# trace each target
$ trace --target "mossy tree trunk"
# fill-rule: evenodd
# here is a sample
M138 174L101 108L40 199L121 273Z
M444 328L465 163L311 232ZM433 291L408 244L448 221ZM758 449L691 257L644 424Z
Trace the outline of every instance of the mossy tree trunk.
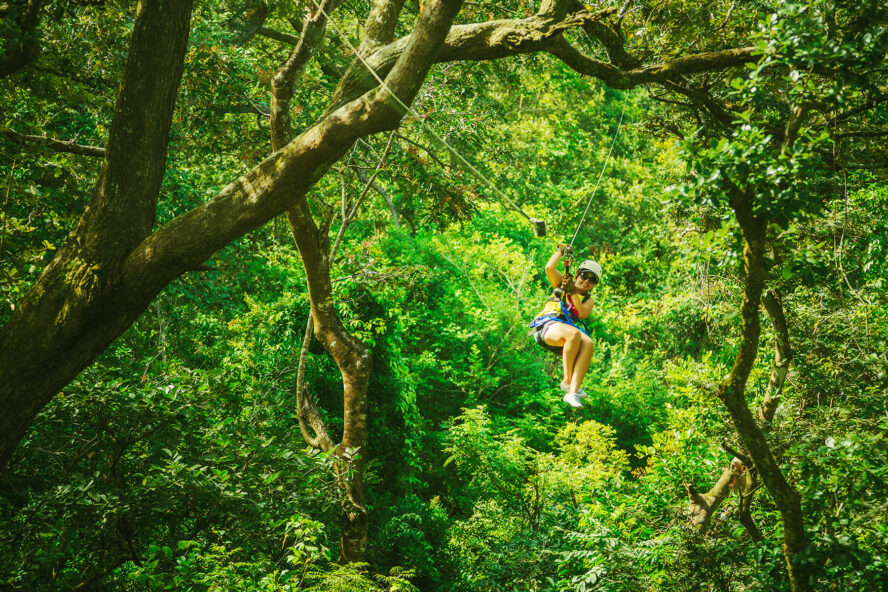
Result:
M759 482L757 471L750 461L745 458L734 457L707 493L700 494L691 482L684 484L690 498L689 509L690 522L697 527L706 528L714 514L723 502L734 492L741 496L738 512L738 518L752 539L757 541L764 539L751 516L752 496ZM774 355L765 396L755 415L756 419L764 430L768 428L775 415L787 376L792 354L789 337L789 332L782 298L776 288L766 292L761 299L775 332L774 345Z
M319 225L314 219L307 201L302 199L285 212L305 269L313 324L310 328L338 366L343 382L343 432L340 444L331 444L326 426L316 427L321 420L308 393L299 393L304 404L297 404L301 425L314 424L315 436L302 429L309 444L329 449L340 458L339 474L346 491L343 503L343 524L339 560L343 562L366 561L367 513L363 481L367 438L367 389L372 370L372 356L369 348L347 331L336 311L331 278L332 251L329 233L330 219ZM273 79L270 126L273 150L280 150L291 140L290 109L296 86L312 53L322 41L327 15L335 8L336 0L326 0L306 14L300 38L286 62ZM429 2L420 15L409 44L389 74L386 82L394 76L405 76L422 81L431 64L462 2ZM391 42L396 22L403 5L403 0L378 0L373 6L368 17L361 51ZM410 103L419 87L415 85L397 96L406 104Z
M126 262L135 247L150 234L166 160L168 133L181 76L191 14L191 0L145 0L138 5L129 55L114 112L102 169L85 213L57 254L19 305L0 336L0 401L5 412L0 415L0 469L5 465L22 435L40 409L142 313L154 294L146 295L125 277Z
M764 433L750 410L745 397L745 386L757 356L760 331L760 308L766 277L764 258L767 218L753 214L753 197L748 190L736 189L729 202L737 217L745 242L743 253L745 276L741 313L742 323L740 346L731 372L719 386L717 394L728 410L738 434L758 473L780 512L784 537L783 546L792 592L804 592L811 589L809 568L804 560L808 542L804 526L800 495L787 480L772 453Z

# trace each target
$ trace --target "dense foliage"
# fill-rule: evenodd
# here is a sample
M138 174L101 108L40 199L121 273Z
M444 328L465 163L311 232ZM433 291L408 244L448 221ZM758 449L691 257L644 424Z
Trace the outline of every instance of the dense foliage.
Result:
M686 482L707 490L743 445L715 391L737 355L743 281L742 236L729 202L737 185L754 190L756 211L768 214L768 288L781 292L794 356L777 411L766 432L769 445L801 496L814 589L837 592L882 590L888 577L888 191L883 167L833 167L838 143L826 119L801 127L793 144L779 149L788 104L818 103L823 111L880 97L867 116L884 131L888 120L884 71L888 33L877 9L815 0L780 4L663 2L654 12L641 2L627 47L652 62L740 43L759 47L751 65L719 73L708 82L740 117L735 128L722 129L715 114L690 117L682 97L654 89L614 90L543 55L435 66L395 139L377 178L398 214L396 220L382 194L371 192L359 216L347 229L333 268L335 304L344 322L373 352L366 459L369 530L368 563L337 564L343 485L336 458L305 446L296 415L297 370L309 307L302 261L282 222L273 222L221 250L204 269L175 279L130 329L41 412L0 480L0 590L142 590L775 591L788 589L781 518L765 487L751 493L757 538L739 521L740 497L730 496L703 530L688 523ZM201 202L268 154L268 85L288 49L267 36L241 46L230 31L245 7L212 0L196 7L174 122L157 226ZM0 81L3 130L101 146L106 139L135 6L113 2L48 2L41 24L42 54L35 65ZM100 160L3 135L0 139L0 326L48 262L84 209ZM577 230L578 256L598 259L605 270L588 328L596 343L582 410L561 403L559 360L532 343L526 328L548 293L542 263ZM295 100L294 125L307 125L318 116L337 81L321 66L350 51L340 35L359 26L366 6L341 6L329 46L308 66ZM388 133L361 141L309 195L317 211L361 190L389 139ZM315 342L307 356L306 379L330 429L342 430L342 380L331 357ZM756 364L745 390L751 408L765 398L776 333L764 314ZM530 215L548 222L549 236L538 239L526 221L448 154L442 136ZM465 5L463 22L534 12L527 2ZM267 25L292 30L302 10L281 6ZM858 165L886 157L869 140L854 153ZM608 169L596 184L615 139Z

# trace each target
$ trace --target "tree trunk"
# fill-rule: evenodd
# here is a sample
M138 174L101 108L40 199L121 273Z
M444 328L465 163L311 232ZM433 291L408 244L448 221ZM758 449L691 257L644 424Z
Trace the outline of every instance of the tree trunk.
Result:
M741 459L735 457L724 471L714 486L705 494L699 494L691 483L684 484L690 498L689 507L690 520L693 525L705 528L718 507L734 490L741 497L738 511L738 518L752 539L758 541L764 538L752 519L751 509L752 495L758 484L758 475L754 466L747 467ZM774 344L775 351L765 398L755 414L761 427L766 428L773 418L779 403L779 398L784 386L792 353L790 347L788 327L781 298L777 290L770 290L762 296L762 303L769 316L776 333Z
M339 473L346 491L343 507L343 521L339 562L366 561L367 513L363 480L367 434L367 389L372 370L372 357L368 348L346 330L339 317L332 299L331 264L332 257L328 223L318 228L304 199L287 211L287 218L304 266L309 293L314 333L337 364L343 380L343 413L344 421L342 441L332 449L340 458ZM271 133L273 150L280 150L291 140L290 106L296 85L311 55L323 39L326 17L335 7L336 0L325 0L319 8L307 14L299 41L284 65L273 79L271 107ZM368 42L377 44L390 41L403 1L382 0L375 3L369 17ZM309 419L310 407L299 405L300 425L319 421L319 414L313 413ZM420 17L421 24L416 30L429 29L434 16L428 8ZM437 24L438 44L442 41L456 10L445 25ZM427 70L434 58L435 52L428 55L424 64L409 64ZM309 444L316 445L318 437L305 437ZM342 225L349 224L344 210ZM304 402L308 402L306 395L301 393ZM410 38L414 48L417 40Z
M741 309L742 325L741 343L732 370L719 387L718 395L728 410L736 429L758 472L779 510L783 524L784 538L783 548L793 592L804 592L811 589L809 579L810 569L804 562L804 555L808 545L798 493L787 481L771 452L765 437L748 406L745 397L745 386L757 354L760 331L759 309L766 275L763 260L766 221L758 218L753 214L752 197L746 192L737 191L730 201L735 212L745 240L744 252L745 280L743 301Z
M367 438L367 388L372 369L372 357L368 348L345 329L337 313L332 297L332 284L330 276L330 242L326 229L320 230L310 215L307 202L302 201L287 212L287 217L305 269L315 334L336 363L343 379L344 421L342 442L333 450L345 463L340 469L342 475L350 475L345 481L347 493L343 508L345 517L342 534L340 561L364 561L367 536L367 521L363 483L364 457Z
M0 401L7 411L0 415L0 471L9 461L12 451L39 410L145 310L139 299L111 299L123 284L122 265L134 247L150 233L165 165L167 141L176 94L182 73L191 12L191 0L145 1L139 4L128 57L112 121L107 150L102 170L86 211L58 253L17 308L0 336L3 363L0 367Z

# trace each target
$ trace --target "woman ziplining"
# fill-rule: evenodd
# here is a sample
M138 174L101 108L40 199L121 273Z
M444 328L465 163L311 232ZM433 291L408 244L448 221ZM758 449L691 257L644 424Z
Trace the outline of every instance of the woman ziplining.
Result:
M583 408L580 399L588 395L580 388L589 366L593 350L593 342L585 330L577 325L577 321L587 318L593 306L590 292L599 282L602 272L600 264L592 260L584 260L577 269L576 280L570 275L570 261L573 255L573 244L582 226L606 170L623 121L626 104L625 100L611 145L595 186L569 246L561 244L545 264L546 275L554 290L543 309L531 323L531 335L539 345L562 356L563 377L559 386L565 393L563 400L573 408ZM564 275L556 269L562 257L566 257Z
M578 326L577 322L588 317L593 306L590 292L599 282L602 271L601 266L593 260L583 261L577 269L576 279L570 273L570 258L572 251L569 246L560 245L545 264L545 273L554 290L552 295L531 324L533 338L538 344L562 357L563 377L559 386L565 393L563 400L574 408L582 408L581 398L588 396L580 387L588 369L593 351L593 342L584 329ZM566 253L564 274L556 268Z
M587 395L580 387L589 365L593 349L592 341L587 334L576 325L576 321L587 317L591 311L592 304L589 292L598 282L601 275L601 267L596 261L586 260L579 266L576 281L570 274L566 260L564 275L556 269L561 258L566 252L572 254L572 247L591 205L607 167L622 123L628 98L628 93L624 100L618 124L609 150L597 182L580 221L569 245L561 245L548 261L545 268L548 279L556 290L555 301L550 300L531 325L537 341L544 346L562 353L564 374L560 387L565 391L564 401L576 408L582 407L580 399ZM468 171L485 184L502 203L515 210L532 225L537 236L542 237L546 235L546 222L530 216L464 157L448 142L433 131L412 107L401 100L342 33L336 24L316 1L312 0L317 8L346 42L360 61L377 82L406 113L412 113L423 129L434 139L443 145Z

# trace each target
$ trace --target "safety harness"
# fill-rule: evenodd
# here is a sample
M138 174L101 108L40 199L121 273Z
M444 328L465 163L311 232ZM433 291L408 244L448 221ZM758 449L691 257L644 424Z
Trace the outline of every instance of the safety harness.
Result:
M530 327L534 329L548 322L553 321L567 324L576 328L588 336L588 332L584 327L577 325L578 317L571 309L575 309L573 303L569 301L570 295L566 288L570 275L569 267L572 260L571 253L570 254L566 254L564 261L565 267L565 273L561 287L555 289L546 304L543 310L531 323ZM583 303L591 296L587 293L583 297ZM559 305L558 310L551 304L558 303Z

